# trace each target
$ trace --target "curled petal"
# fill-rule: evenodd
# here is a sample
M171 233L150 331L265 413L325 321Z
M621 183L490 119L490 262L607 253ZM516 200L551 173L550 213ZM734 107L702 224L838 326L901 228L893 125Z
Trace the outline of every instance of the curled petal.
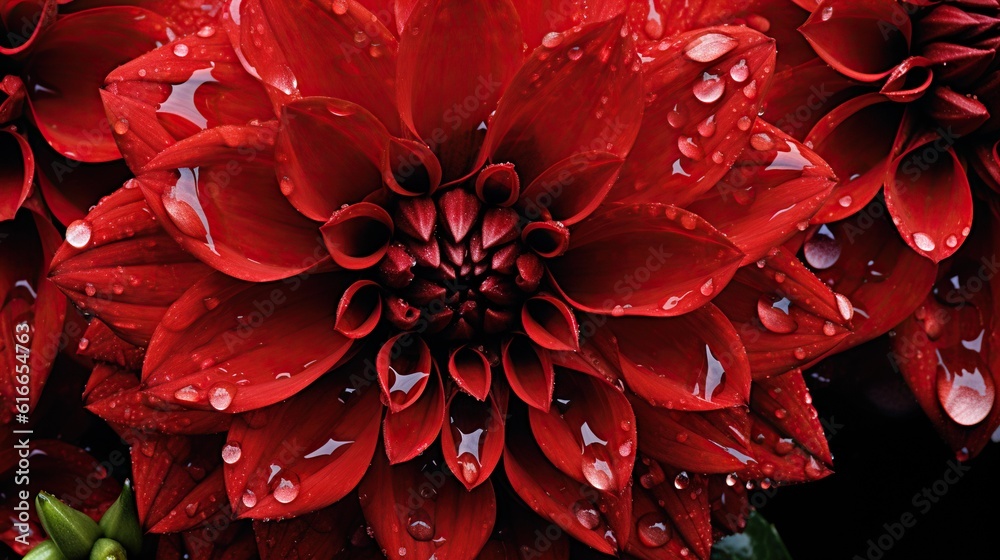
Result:
M814 146L814 150L828 163L840 180L825 204L813 218L812 223L826 223L842 219L856 213L874 198L882 186L896 136L903 117L903 104L894 103L877 94L869 94L854 98L833 110L810 131L806 138L806 144Z
M437 556L444 558L474 558L489 538L493 528L496 510L496 500L491 481L486 482L469 491L444 471L444 466L432 460L418 460L391 466L382 453L377 452L375 458L359 488L365 518L373 530L374 537L383 549L392 551L405 550L407 555L422 558Z
M435 369L428 380L425 388L413 404L397 412L387 410L384 422L383 435L385 450L390 463L394 465L411 460L422 453L437 439L445 420L446 406L443 386L439 372Z
M382 178L388 188L397 194L403 196L417 196L423 194L429 194L436 190L440 185L443 173L440 162L430 148L421 142L409 140L392 138L385 152L381 161Z
M929 67L930 61L922 57L909 57L894 68L892 72L887 78L880 92L890 99L903 103L909 103L923 96L933 81L934 73Z
M25 138L11 129L0 130L0 191L0 221L13 219L18 210L27 198L31 191L34 174L34 158L31 148Z
M526 333L533 342L544 348L557 351L578 350L579 346L578 338L579 330L574 313L564 302L552 296L546 295L534 296L526 301L522 309L521 320Z
M0 55L10 57L29 51L43 34L56 21L58 8L60 3L56 0L30 0L19 2L6 2L0 9L0 15L5 23L5 27L11 27L6 35L4 43L0 46Z
M211 266L235 277L259 282L289 277L309 269L326 258L313 222L300 215L282 195L273 168L273 127L230 127L212 128L175 144L162 152L149 162L137 179L151 209L164 229L180 243L183 248ZM237 161L238 183L230 164ZM255 157L247 162L247 153Z
M239 417L234 423L222 452L229 499L238 515L256 519L295 516L331 505L350 493L360 481L375 452L379 431L378 419L382 409L375 386L355 387L356 376L362 373L361 361L347 364L339 375L327 375L315 384L283 403Z
M347 285L346 279L333 275L316 275L288 282L246 283L213 273L197 282L169 308L150 342L142 377L147 393L173 403L197 409L239 412L260 408L289 397L311 383L341 360L351 347L351 340L333 329L338 295Z
M607 194L614 184L623 163L621 158L606 152L587 152L573 156L555 164L540 175L525 189L518 201L518 205L529 219L543 218L561 222L566 226L570 226L589 216L604 200Z
M168 41L166 20L156 14L132 6L111 6L68 15L58 20L35 44L23 74L28 77L26 85L33 118L48 143L60 154L83 162L103 162L121 158L98 93L104 77L113 69ZM101 41L87 40L96 36L102 37Z
M654 98L646 108L635 145L628 155L619 180L606 200L624 202L655 202L685 206L721 179L736 160L750 137L752 125L766 96L775 62L775 42L756 31L742 26L724 26L685 33L664 43L666 50L655 49L647 53L653 60L644 66L644 89Z
M515 335L503 345L502 362L507 381L513 391L527 404L544 412L549 412L552 399L555 375L553 364L548 351L537 346L527 336Z
M545 222L534 222L530 223L522 229L522 239L525 245L543 258L554 258L562 255L568 250L570 242L570 232L564 225L557 222L549 221Z
M520 192L520 180L512 164L506 163L489 165L480 172L476 179L475 188L477 196L485 203L498 206L509 206L519 199Z
M335 263L346 269L355 270L370 268L379 262L386 253L394 230L392 218L385 209L373 203L362 202L340 210L335 211L328 221L320 228L326 247Z
M661 204L609 206L572 228L570 247L564 256L547 261L548 271L558 290L572 306L584 311L616 315L673 316L701 307L727 284L744 255L720 233L701 218L685 210Z
M398 412L414 404L424 391L431 375L432 360L430 350L426 343L417 335L409 333L402 333L391 338L380 348L376 360L376 365L379 382L389 408L393 412Z
M635 417L627 399L619 390L594 377L564 370L556 382L554 397L555 406L545 413L535 408L528 409L532 432L545 456L560 470L578 481L605 492L621 492L630 484L636 449Z
M515 76L499 104L487 131L482 157L494 162L511 162L515 164L522 181L529 184L551 166L574 155L598 149L622 158L632 146L639 128L642 112L642 95L640 63L628 34L622 35L623 17L603 23L592 24L561 34L555 34L531 55ZM588 80L588 88L577 87L583 79Z
M912 26L909 15L904 7L891 0L824 0L799 29L819 56L836 70L849 77L866 82L874 82L887 76L895 65L903 61L908 53L912 34ZM844 41L849 36L852 40Z
M443 429L441 435L441 449L446 463L455 476L467 489L471 490L487 481L500 460L504 445L506 402L506 395L490 398L488 402L479 402L460 392L454 392L447 402L448 426Z
M832 170L819 156L805 146L759 118L754 125L750 146L744 150L732 169L714 188L706 192L688 208L719 228L745 255L743 264L749 264L761 258L773 247L779 246L801 230L826 200L836 184L836 178Z
M348 287L338 303L335 326L336 330L350 338L363 338L372 332L379 322L382 311L382 299L379 286L376 282L365 280L358 280Z
M488 358L480 351L469 345L463 345L451 351L449 358L448 370L451 377L461 390L481 401L485 400L491 387L491 373L492 369Z
M885 191L885 203L902 237L912 249L936 262L951 256L959 247L971 228L973 216L973 200L966 172L953 148L948 144L955 139L939 137L930 142L913 147L894 160L889 168Z
M311 219L325 221L345 204L358 203L381 187L381 172L379 167L389 139L388 132L376 117L359 105L339 99L312 97L294 101L284 106L275 148L278 174L283 193L295 208Z

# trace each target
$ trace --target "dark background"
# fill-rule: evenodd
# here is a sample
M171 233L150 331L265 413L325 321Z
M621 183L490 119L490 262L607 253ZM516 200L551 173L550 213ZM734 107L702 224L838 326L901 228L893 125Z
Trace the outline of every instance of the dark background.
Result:
M984 558L1000 558L1000 502L1000 444L989 443L979 456L963 464L969 468L929 510L919 501L914 506L913 497L943 478L945 471L957 463L954 453L944 444L909 392L900 374L894 371L886 359L889 349L885 336L825 362L805 373L817 409L826 426L836 473L821 481L782 488L770 497L759 511L775 526L795 560L827 559L904 560ZM883 524L899 524L901 516L910 511L916 522L898 538L883 536L882 545L889 544L888 550L879 549L875 541L888 532Z

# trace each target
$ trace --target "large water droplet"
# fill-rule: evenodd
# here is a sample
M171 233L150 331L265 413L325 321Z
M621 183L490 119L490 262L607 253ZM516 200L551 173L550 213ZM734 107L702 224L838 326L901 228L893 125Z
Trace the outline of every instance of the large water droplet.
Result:
M299 495L300 485L296 476L291 473L283 473L283 475L277 478L277 482L272 489L272 494L277 501L284 504L291 503Z
M700 81L696 81L693 87L693 95L700 101L704 103L712 103L718 101L722 96L725 90L725 85L718 75L712 74L704 72Z
M936 247L935 242L926 234L919 232L917 232L912 235L914 244L921 250L925 252L933 251Z
M688 487L690 483L690 477L686 471L682 471L676 475L674 481L674 487L679 490L682 490Z
M421 508L410 512L407 519L406 531L416 540L423 542L430 541L434 535L434 528L433 521L429 513L425 510Z
M685 56L694 61L705 63L715 61L738 46L738 41L726 35L719 33L707 33L693 40L685 46L683 51Z
M593 504L585 500L580 500L573 505L573 512L578 522L584 527L591 530L597 528L601 520L600 512L595 508Z
M222 458L225 463L230 464L235 464L241 457L242 451L240 445L234 442L232 443L227 443L222 450Z
M651 548L656 548L664 545L672 538L672 527L668 519L664 514L657 512L651 512L640 517L637 523L637 535L642 544Z
M84 220L76 220L67 227L66 234L66 241L75 248L83 248L90 242L92 234L91 228L88 222Z
M236 388L229 384L219 384L212 387L209 391L209 401L212 407L219 411L226 410L231 404L236 392Z

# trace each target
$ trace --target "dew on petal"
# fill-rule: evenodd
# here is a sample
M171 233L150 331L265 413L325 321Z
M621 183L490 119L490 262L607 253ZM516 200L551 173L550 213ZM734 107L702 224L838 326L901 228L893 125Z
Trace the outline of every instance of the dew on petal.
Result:
M696 81L693 87L693 95L700 101L704 103L713 103L719 100L725 92L725 84L717 75L704 72L700 81Z
M933 251L936 247L935 242L926 234L919 232L917 232L912 235L914 244L921 250L927 252Z
M732 37L719 33L707 33L697 38L696 38L686 45L683 50L685 56L693 61L706 63L714 61L718 59L738 46L738 41Z
M672 527L668 519L664 514L657 512L651 512L640 517L637 523L637 535L642 544L651 548L656 548L664 545L672 538Z
M235 464L241 457L242 451L240 445L236 443L228 443L223 447L222 456L223 461L227 464Z
M66 240L73 248L83 248L91 241L92 231L89 223L84 220L76 220L67 227L66 234Z

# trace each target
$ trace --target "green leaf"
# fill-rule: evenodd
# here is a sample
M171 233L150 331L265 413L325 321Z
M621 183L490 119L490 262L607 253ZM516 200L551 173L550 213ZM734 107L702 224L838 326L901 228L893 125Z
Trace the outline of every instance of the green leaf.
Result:
M89 556L89 560L127 560L127 555L125 548L116 541L108 538L102 538L97 540Z
M712 551L711 560L792 560L790 555L773 525L768 522L756 512L752 512L743 533L732 535L725 538L716 543Z
M66 560L66 558L55 543L50 540L45 540L38 544L24 556L22 560Z
M136 505L134 492L130 481L126 480L121 493L117 500L109 507L100 520L100 526L103 530L105 535L121 544L126 550L134 555L138 555L142 548L142 530L140 524Z
M50 538L58 547L68 560L83 560L88 558L92 547L96 540L102 536L103 532L96 522L85 514L74 509L47 492L40 492L36 498L36 508L43 527Z

